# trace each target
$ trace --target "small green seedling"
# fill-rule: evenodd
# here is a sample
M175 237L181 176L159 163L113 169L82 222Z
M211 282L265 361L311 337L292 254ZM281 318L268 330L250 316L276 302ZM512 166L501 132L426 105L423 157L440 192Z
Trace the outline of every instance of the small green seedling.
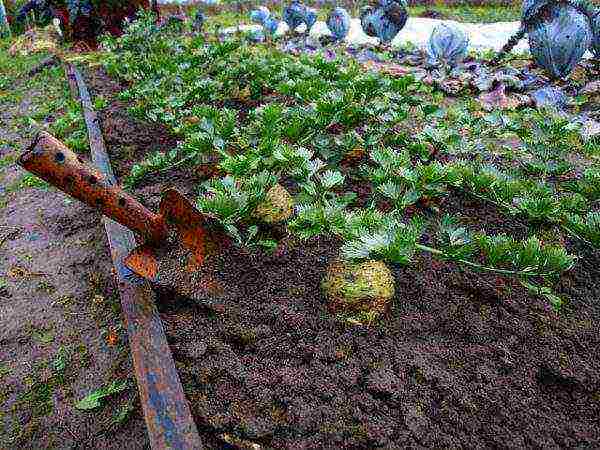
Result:
M96 390L91 393L76 403L75 408L82 410L92 410L101 406L101 400L121 392L128 388L128 384L126 380L115 380L109 385Z

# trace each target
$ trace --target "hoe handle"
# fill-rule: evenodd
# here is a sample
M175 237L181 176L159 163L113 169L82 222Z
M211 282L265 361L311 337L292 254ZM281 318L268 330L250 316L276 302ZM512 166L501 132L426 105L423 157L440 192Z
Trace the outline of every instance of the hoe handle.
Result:
M167 233L164 218L152 212L118 186L112 184L102 173L91 167L80 157L70 150L61 142L46 132L40 132L36 137L29 148L21 155L18 162L20 166L58 188L62 191L96 209L106 216L128 228L139 233L148 241L156 244L165 238Z

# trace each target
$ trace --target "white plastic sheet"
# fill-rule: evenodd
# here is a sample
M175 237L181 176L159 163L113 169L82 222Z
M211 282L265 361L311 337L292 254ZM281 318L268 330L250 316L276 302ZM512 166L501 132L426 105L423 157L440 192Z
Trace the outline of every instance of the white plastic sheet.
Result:
M451 23L463 30L470 40L469 50L483 51L490 50L499 51L512 35L516 33L520 26L520 22L472 23L466 23L447 20L414 17L410 17L405 26L398 34L392 42L392 46L398 47L410 43L424 49L435 26L442 22ZM359 19L353 18L351 22L350 30L345 41L349 44L359 45L364 44L376 44L378 39L367 36L362 30ZM331 35L324 21L318 21L311 30L310 37L317 38L323 34ZM512 51L516 53L521 53L529 50L527 39L523 39ZM260 25L250 25L242 24L238 28L242 31L248 31L260 29ZM281 35L287 33L289 27L282 21L276 34ZM222 30L226 33L234 33L238 27L233 27ZM304 24L298 28L299 33L304 31ZM585 55L590 56L589 52Z

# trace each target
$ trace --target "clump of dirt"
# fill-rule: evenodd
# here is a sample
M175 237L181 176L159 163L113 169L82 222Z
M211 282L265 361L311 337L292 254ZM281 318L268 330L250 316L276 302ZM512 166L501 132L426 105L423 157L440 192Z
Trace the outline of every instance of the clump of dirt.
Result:
M348 323L329 313L320 285L328 263L339 254L339 240L320 237L302 243L288 237L274 255L252 253L233 247L215 263L214 272L228 297L219 307L207 307L200 301L181 298L161 289L159 309L195 419L205 436L232 437L269 448L286 449L316 448L485 447L543 448L548 447L595 447L600 445L600 319L599 298L600 259L597 253L567 244L583 256L574 269L561 278L557 293L570 300L559 314L549 310L543 300L531 295L518 281L473 272L420 254L409 267L394 266L395 296L388 314L369 326ZM526 234L526 228L517 222L506 222L506 217L494 208L453 191L444 208L461 212L495 233ZM169 172L139 192L148 203L156 202L156 192L177 175ZM118 143L128 126L119 123L104 132ZM194 178L178 180L187 192L193 191ZM125 121L131 119L115 110L111 117ZM99 90L106 81L101 77L91 88ZM128 139L147 139L137 133L128 134ZM119 146L112 146L113 157L118 158Z
M435 19L447 19L447 16L441 12L434 9L428 8L420 14L418 15L421 17Z

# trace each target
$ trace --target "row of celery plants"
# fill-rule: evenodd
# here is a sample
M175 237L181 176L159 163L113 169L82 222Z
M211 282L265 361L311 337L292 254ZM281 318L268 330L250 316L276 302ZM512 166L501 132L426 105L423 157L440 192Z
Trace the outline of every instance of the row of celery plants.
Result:
M285 183L294 194L295 212L284 219L289 231L303 238L332 233L342 238L341 257L352 260L377 259L399 264L409 264L417 251L479 270L520 277L530 286L533 279L549 283L574 265L575 258L560 244L544 244L534 235L525 240L467 230L454 217L425 214L408 222L405 208L416 204L425 212L440 198L462 188L502 207L510 214L521 214L527 221L556 223L588 242L598 246L598 216L592 211L594 170L569 185L567 195L558 195L556 189L536 180L512 179L491 166L468 160L436 161L436 137L426 130L411 130L412 123L424 123L440 114L439 100L429 89L408 77L392 78L363 70L357 63L341 59L327 60L322 56L293 58L263 46L250 46L239 40L213 42L177 36L155 27L149 15L131 24L125 36L105 42L108 51L105 64L109 73L131 83L121 97L133 103L132 112L143 119L165 124L181 138L178 147L166 153L156 153L135 165L127 181L132 186L150 173L185 164L194 166L208 159L217 162L220 175L202 184L197 206L217 220L240 244L274 246L271 236L255 223L262 221L255 213L275 187ZM357 179L367 180L375 187L368 206L356 206L357 193L350 188ZM392 201L392 209L384 212L376 207L379 196ZM364 164L356 170L348 163L352 155ZM557 308L560 302L555 295L546 296Z

